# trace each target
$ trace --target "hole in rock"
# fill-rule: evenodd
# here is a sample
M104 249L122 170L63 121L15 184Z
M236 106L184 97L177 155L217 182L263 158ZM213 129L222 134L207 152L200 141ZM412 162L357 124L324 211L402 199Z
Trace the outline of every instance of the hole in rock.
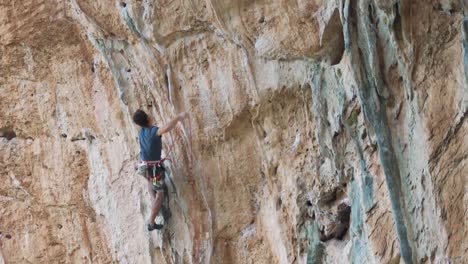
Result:
M362 133L361 138L363 141L367 136L367 132L365 128Z
M373 4L369 4L368 8L368 12L369 20L371 24L374 24L374 11L372 5Z
M275 167L274 165L273 171L273 175L277 175L278 169L278 165L276 165Z
M341 69L338 68L336 71L337 76L340 77L342 76L342 72Z
M60 224L57 224L57 226L60 230L61 229L64 227Z
M12 128L1 128L0 131L0 137L3 137L7 139L8 140L10 140L16 137L17 136L15 132Z
M398 41L400 41L403 39L402 32L402 25L400 13L400 8L399 3L395 3L394 8L395 16L393 26L393 30Z
M276 210L277 210L281 209L282 203L282 199L279 197L278 197L276 205Z
M5 237L8 239L11 239L13 237L9 234L8 233Z
M67 134L66 133L62 133L61 135L63 138L67 138Z
M129 73L131 72L131 69L129 69L125 70Z
M312 202L309 200L307 200L306 203L306 205L310 207L311 205L312 207Z
M338 206L338 214L337 218L340 222L340 223L337 227L335 234L335 237L340 240L344 239L343 238L346 234L349 228L350 222L351 207L348 205L344 203L343 203Z
M167 74L165 72L164 77L164 79L166 87L169 87L169 79Z
M125 2L121 2L121 6L125 8L127 5Z

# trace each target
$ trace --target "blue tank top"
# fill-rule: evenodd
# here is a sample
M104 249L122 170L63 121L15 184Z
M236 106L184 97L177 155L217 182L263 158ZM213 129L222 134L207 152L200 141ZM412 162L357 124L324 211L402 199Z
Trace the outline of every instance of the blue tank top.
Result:
M140 155L140 159L146 161L153 161L160 160L161 158L162 145L162 141L161 137L157 135L159 127L142 127L139 133Z

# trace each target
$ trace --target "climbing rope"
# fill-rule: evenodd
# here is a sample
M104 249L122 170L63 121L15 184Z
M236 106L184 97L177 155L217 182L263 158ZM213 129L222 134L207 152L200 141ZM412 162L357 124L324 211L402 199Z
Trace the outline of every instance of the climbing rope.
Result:
M191 121L189 117L188 122L188 133L189 147L188 145L189 153L189 172L190 180L194 181L193 180L194 178L193 175L193 169L194 161L192 145L192 130Z
M194 157L192 146L193 141L192 136L192 127L190 118L188 118L188 133L186 133L188 138L188 144L187 148L188 150L189 172L189 176L193 179L193 175ZM174 149L175 143L181 139L181 135L177 132L175 138L174 138L171 133L171 147L170 145L168 152L166 153L166 157L165 160L168 160L172 162L172 160L168 158L170 154Z

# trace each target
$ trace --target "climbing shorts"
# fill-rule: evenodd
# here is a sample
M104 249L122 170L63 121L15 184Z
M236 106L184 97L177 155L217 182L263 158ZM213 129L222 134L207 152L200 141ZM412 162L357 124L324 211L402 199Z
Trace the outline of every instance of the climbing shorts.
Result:
M139 163L137 168L138 174L144 177L151 182L152 186L152 189L157 192L164 192L166 188L165 181L165 171L166 171L163 165L158 163L159 164L152 164L152 162L145 162L143 161Z

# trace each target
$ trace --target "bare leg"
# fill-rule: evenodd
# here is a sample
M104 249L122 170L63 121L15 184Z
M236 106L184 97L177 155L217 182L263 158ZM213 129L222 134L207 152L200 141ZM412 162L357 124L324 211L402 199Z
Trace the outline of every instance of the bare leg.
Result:
M154 225L154 223L155 219L159 212L162 207L162 206L164 199L164 192L158 192L157 191L156 196L153 200L152 209L148 224L153 225Z
M156 197L156 192L153 190L151 181L152 180L148 179L148 190L151 196L151 197L153 201Z

